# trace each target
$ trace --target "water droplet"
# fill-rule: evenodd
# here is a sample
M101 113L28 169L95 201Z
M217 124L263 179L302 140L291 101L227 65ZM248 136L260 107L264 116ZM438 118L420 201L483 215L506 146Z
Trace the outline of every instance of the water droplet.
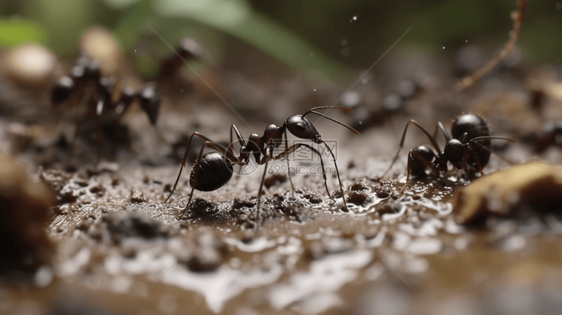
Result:
M313 56L313 53L311 51L310 56Z
M362 125L362 121L359 121L359 125Z
M464 41L467 42L468 42L468 40Z
M346 57L350 55L350 50L348 48L344 48L342 51L342 55Z
M368 79L363 79L362 82L364 84L366 84L368 81Z
M445 49L445 46L441 47L444 49Z
M348 40L344 39L341 41L341 45L343 46L347 45L347 41Z
M556 7L557 10L562 10L562 3L557 3L555 7Z
M136 50L135 48L134 52L138 51Z
M357 16L353 16L353 20L357 20Z
M313 89L314 92L316 92L316 89Z

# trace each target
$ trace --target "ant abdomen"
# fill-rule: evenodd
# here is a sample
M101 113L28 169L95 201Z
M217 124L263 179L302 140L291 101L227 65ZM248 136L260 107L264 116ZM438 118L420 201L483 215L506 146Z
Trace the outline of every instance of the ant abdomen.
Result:
M415 178L422 177L426 175L426 170L429 164L435 159L436 155L431 149L426 146L421 145L423 146L419 146L412 150L413 151L411 155L410 163L411 175Z
M231 180L233 172L233 167L231 161L222 154L217 152L211 152L202 156L198 173L196 178L197 168L193 168L190 175L190 185L195 189L201 191L213 191L223 186ZM196 160L195 165L199 162Z

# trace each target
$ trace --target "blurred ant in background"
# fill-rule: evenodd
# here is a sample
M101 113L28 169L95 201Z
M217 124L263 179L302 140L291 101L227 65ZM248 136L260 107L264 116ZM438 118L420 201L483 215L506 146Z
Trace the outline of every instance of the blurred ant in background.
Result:
M543 124L539 130L534 132L532 135L525 137L531 142L535 152L540 153L546 151L549 147L554 146L562 147L562 120L556 120L552 121L552 116L548 117L548 110L547 105L553 106L560 106L549 102L550 99L561 101L562 100L560 92L562 89L562 83L542 78L542 80L530 80L531 89L529 91L529 104L532 109L540 117L542 121L549 120Z
M465 170L467 175L474 174L473 169L483 175L483 169L488 163L491 153L494 153L511 164L513 164L490 149L491 145L491 140L504 140L512 142L517 142L509 138L495 136L491 136L486 122L479 116L472 114L464 114L455 119L452 125L450 134L446 131L441 122L438 123L433 136L415 120L411 120L407 123L400 142L399 148L392 162L387 170L381 177L382 178L388 173L396 161L403 146L408 127L413 124L422 130L430 141L435 151L426 146L419 146L409 151L407 166L407 177L406 182L400 194L402 197L407 187L411 176L415 178L425 176L428 168L435 173L442 173L448 171L448 165L449 161L457 170ZM438 130L440 130L447 142L442 152L436 140Z
M546 122L539 131L534 134L533 139L534 150L538 153L542 153L552 146L562 147L562 120L555 121Z
M165 201L166 202L170 199L176 188L189 154L192 138L196 136L206 141L200 150L194 166L191 172L189 182L192 188L188 202L184 211L179 218L189 209L195 188L200 191L213 191L225 185L232 177L234 164L244 166L249 164L252 154L257 163L265 166L257 196L258 222L260 221L260 214L261 196L269 160L278 160L286 157L301 147L307 148L320 157L323 179L328 196L332 198L327 185L327 179L323 161L320 152L308 144L298 143L288 147L287 132L289 132L298 138L309 140L317 144L323 144L331 155L334 163L343 201L343 207L347 210L345 194L338 170L335 156L330 148L324 141L312 123L305 116L309 114L316 114L339 124L359 135L358 131L322 113L315 111L321 109L340 109L349 113L353 110L346 107L321 106L313 108L301 115L293 115L287 118L281 127L271 124L265 130L263 136L251 134L247 143L234 124L230 128L230 144L227 150L198 132L194 132L191 136L181 163L177 178L170 194ZM236 135L237 139L241 146L238 157L235 155L233 147L233 131ZM276 156L272 153L284 141L286 150ZM202 155L206 146L210 147L218 151ZM290 172L288 172L289 180L294 191ZM290 169L288 158L287 160L287 169Z
M359 131L363 131L373 126L380 125L384 123L386 119L404 111L404 103L415 96L422 88L419 82L413 79L407 79L400 82L397 92L387 94L383 99L378 107L374 109L371 109L365 106L360 93L354 91L350 92L342 99L342 103L347 107L355 109L353 113L353 121L351 125L354 128Z
M146 113L152 125L156 125L160 104L160 98L155 83L149 82L138 92L127 87L122 90L116 103L112 100L117 79L114 77L102 78L99 63L86 55L82 55L78 59L68 75L58 79L52 91L51 99L54 106L64 111L74 111L75 119L75 128L68 158L72 158L78 134L82 123L86 117L95 117L96 122L98 145L97 164L101 157L101 145L103 141L102 123L104 118L109 119L111 123L116 123L135 100L139 100L142 110Z
M191 38L183 38L176 49L173 54L163 59L160 63L160 68L155 81L159 82L164 80L169 81L177 81L179 74L178 68L179 69L187 62L193 60L201 60L204 55L203 49L198 42Z

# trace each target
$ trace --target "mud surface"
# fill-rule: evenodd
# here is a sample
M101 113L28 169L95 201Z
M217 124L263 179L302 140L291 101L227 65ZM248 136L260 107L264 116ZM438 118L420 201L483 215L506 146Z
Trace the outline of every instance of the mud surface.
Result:
M345 209L335 173L328 174L328 186L333 199L327 197L321 174L293 175L294 193L286 176L285 161L270 163L259 215L256 196L264 166L246 175L234 174L230 182L216 192L196 192L188 210L190 163L184 172L177 190L168 203L163 203L173 185L188 138L195 130L220 143L229 142L229 126L235 123L246 138L253 132L261 135L270 123L280 124L291 114L301 113L313 106L331 104L348 87L327 85L281 74L271 83L249 75L217 72L234 103L248 104L237 108L250 124L246 126L217 99L197 91L165 99L157 127L153 129L142 112L131 112L117 125L106 126L101 164L95 165L97 151L95 124L84 124L72 159L67 159L74 122L70 116L59 120L26 112L50 111L40 98L18 104L24 109L0 117L1 148L18 157L35 179L45 182L55 190L58 204L52 208L47 234L56 247L51 267L40 269L31 282L5 283L0 290L1 313L24 314L185 314L293 314L450 314L461 310L468 314L556 314L562 305L562 255L560 249L562 219L559 209L539 213L529 205L513 216L487 218L478 227L457 225L451 200L457 189L473 181L465 172L453 170L437 176L412 180L403 197L399 195L406 180L407 150L429 142L422 133L412 127L396 165L385 178L381 178L396 151L405 123L413 117L431 132L438 121L442 121L448 131L455 116L468 112L478 113L487 119L493 134L512 137L520 141L514 145L495 140L492 148L516 164L539 158L555 164L562 162L560 148L553 146L538 154L533 149L533 137L545 121L562 118L562 100L547 95L541 107L534 109L527 81L535 75L560 75L561 69L535 69L525 65L502 69L466 92L454 91L454 66L435 66L439 61L418 57L405 60L392 60L353 90L359 101L344 97L343 104L359 103L354 114L344 114L331 110L330 115L363 130L359 137L331 122L320 118L312 120L324 139L336 142L338 167L345 188L348 213ZM403 106L396 114L380 109L386 96L399 90L400 83L419 74L420 88L406 97ZM290 163L305 170L318 169L319 163L296 153ZM483 173L489 174L510 165L493 154ZM264 99L267 93L267 109L259 110L253 105ZM334 170L330 156L322 157L329 170ZM378 84L382 79L396 83L388 87ZM11 83L1 82L2 90ZM441 147L445 139L438 137Z

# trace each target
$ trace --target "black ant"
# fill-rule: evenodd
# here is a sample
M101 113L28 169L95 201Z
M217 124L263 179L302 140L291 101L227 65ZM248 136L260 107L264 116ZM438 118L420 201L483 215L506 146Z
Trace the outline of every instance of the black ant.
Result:
M138 93L130 88L124 88L117 102L111 102L116 82L116 77L107 78L101 77L100 64L87 56L81 55L69 74L58 79L52 91L51 100L54 105L59 107L64 103L70 103L74 108L76 115L74 135L69 154L69 158L73 157L73 152L78 133L82 122L87 116L94 116L96 120L98 139L98 163L101 155L100 147L103 137L101 129L103 115L110 114L112 119L119 119L130 106L135 99L139 99L142 109L147 115L152 125L156 125L160 103L160 98L154 83L147 83ZM69 110L73 107L66 107L62 110Z
M287 140L287 131L301 139L306 139L318 144L323 144L331 155L334 162L344 206L346 210L345 194L337 166L335 156L330 148L324 141L312 123L305 116L309 114L316 114L344 126L356 134L360 132L322 113L315 111L322 109L338 109L351 113L351 108L343 107L323 106L313 108L301 115L293 115L287 118L281 127L271 124L265 129L263 137L253 133L246 142L235 125L231 125L230 136L230 146L225 149L197 131L192 134L189 140L186 151L183 157L178 175L170 195L166 198L165 203L169 200L175 190L182 172L187 160L192 139L196 136L206 141L201 148L190 175L189 183L192 188L188 202L184 212L188 210L192 199L194 190L205 191L213 191L223 186L231 179L233 171L233 165L239 165L244 166L250 164L250 158L252 154L259 165L265 164L265 166L257 196L258 222L260 221L260 207L262 191L269 160L278 160L286 157L301 147L307 148L320 157L323 179L328 196L332 198L328 189L325 169L320 152L311 146L304 143L298 143L289 147ZM233 146L233 130L241 146L239 156L235 156ZM285 150L275 157L272 152L282 143L285 142ZM220 152L213 152L203 155L203 150L207 145ZM294 188L289 171L288 174L293 192ZM287 165L289 170L289 162L287 158Z
M410 120L406 125L399 147L398 151L388 169L381 177L385 176L397 160L399 153L403 146L408 127L413 124L421 129L432 143L435 152L430 148L426 146L419 146L410 151L409 150L407 168L408 170L406 182L400 196L402 196L408 185L411 174L414 177L420 177L426 175L426 171L429 167L436 173L448 171L448 161L457 169L461 170L468 166L476 169L483 176L482 170L488 163L491 153L497 154L500 158L505 159L490 149L491 144L491 140L506 140L512 142L517 142L509 138L495 136L491 136L487 125L484 119L479 116L472 114L464 114L454 120L451 129L452 136L446 131L441 122L439 122L433 136L415 120ZM438 129L443 134L447 142L442 152L436 140Z
M175 51L175 53L161 60L159 70L156 81L175 79L178 80L178 71L184 63L193 60L201 60L204 55L203 49L199 43L193 39L186 37L181 40Z
M533 135L534 143L534 150L539 153L543 152L551 146L555 145L560 147L562 144L562 120L546 122L541 129Z

